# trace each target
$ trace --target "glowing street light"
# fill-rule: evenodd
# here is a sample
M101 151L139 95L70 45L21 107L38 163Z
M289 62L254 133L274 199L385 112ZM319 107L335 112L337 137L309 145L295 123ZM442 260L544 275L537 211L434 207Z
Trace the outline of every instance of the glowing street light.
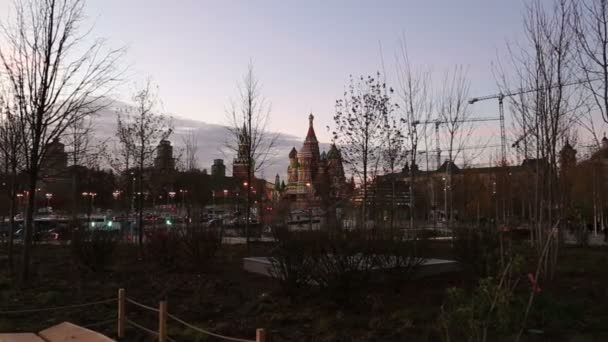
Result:
M51 193L46 193L45 196L47 200L47 207L50 207L50 202L53 197L53 194Z

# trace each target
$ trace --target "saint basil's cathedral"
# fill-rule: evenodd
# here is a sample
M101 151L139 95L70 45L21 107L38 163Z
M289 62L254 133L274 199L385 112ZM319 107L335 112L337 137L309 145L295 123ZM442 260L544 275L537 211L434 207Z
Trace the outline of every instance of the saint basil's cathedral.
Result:
M349 188L345 179L342 157L339 149L333 143L327 152L320 153L319 145L314 128L314 116L310 113L308 131L302 147L299 151L294 147L289 154L289 165L287 169L288 181L286 187L283 191L282 197L287 200L296 208L305 208L319 205L323 202L328 203L334 203L339 200L345 198Z

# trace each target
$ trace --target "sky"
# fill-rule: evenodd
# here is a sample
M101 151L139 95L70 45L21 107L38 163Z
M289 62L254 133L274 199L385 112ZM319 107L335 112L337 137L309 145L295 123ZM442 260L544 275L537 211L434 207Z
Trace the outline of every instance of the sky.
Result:
M128 46L128 53L124 61L129 67L129 86L125 85L116 96L128 101L131 86L150 77L158 86L165 111L177 116L212 123L227 123L226 109L237 94L237 83L246 71L248 63L252 61L265 98L272 104L270 129L298 136L305 136L308 113L314 112L317 135L322 142L331 140L326 126L331 126L337 98L341 96L350 75L369 75L382 69L382 54L389 83L394 69L395 54L400 37L405 37L412 62L415 66L430 68L437 76L457 64L469 69L472 96L496 93L497 89L491 65L504 50L506 40L516 39L521 34L521 14L525 4L519 0L480 0L316 1L285 1L121 0L89 0L86 7L90 23L94 25L92 36L105 37L112 46ZM479 103L473 109L478 116L497 116L496 103ZM6 11L11 0L0 0L0 12Z
M336 99L340 98L351 74L355 76L372 74L383 69L383 60L388 83L394 85L395 57L400 39L404 36L413 67L430 69L437 80L443 73L457 65L467 68L471 85L470 96L480 96L499 92L493 74L493 64L505 55L507 41L517 40L522 34L522 15L526 0L452 0L304 1L270 0L248 1L225 0L219 1L191 0L87 0L88 22L94 26L90 37L104 37L114 47L126 46L129 50L123 63L129 66L128 81L114 95L120 100L128 100L135 85L150 77L159 87L164 110L174 116L216 124L227 124L226 109L237 94L237 85L251 60L265 97L272 105L270 130L301 137L306 134L309 112L314 112L317 137L324 143L331 139L326 126L332 126ZM493 100L472 107L475 116L497 117L498 106ZM480 127L481 134L496 135L498 123ZM9 10L11 0L0 0L0 15Z

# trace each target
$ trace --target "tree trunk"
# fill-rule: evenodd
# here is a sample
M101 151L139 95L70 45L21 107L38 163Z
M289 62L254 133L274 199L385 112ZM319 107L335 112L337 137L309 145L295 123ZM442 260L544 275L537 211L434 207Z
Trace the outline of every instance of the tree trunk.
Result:
M247 172L248 172L247 176L246 197L246 201L245 230L247 250L248 255L250 252L250 229L249 222L250 224L251 201L251 192L250 190L252 186L251 163L251 157L247 168Z
M15 222L14 218L16 214L16 188L17 188L15 172L13 171L11 174L10 188L9 193L9 228L7 252L8 254L8 265L10 274L13 274L14 270L14 253L13 249L14 240Z
M30 169L28 187L27 209L26 211L23 244L21 278L21 285L26 284L29 279L30 253L33 231L35 227L34 222L35 203L37 179L38 179L38 168L35 166ZM32 156L32 160L37 160L37 157Z
M137 200L138 204L137 211L138 209L138 246L141 259L144 257L143 242L144 227L143 214L143 183L144 161L145 156L143 149L145 145L142 140L142 150L140 154L139 166L138 185L138 196Z

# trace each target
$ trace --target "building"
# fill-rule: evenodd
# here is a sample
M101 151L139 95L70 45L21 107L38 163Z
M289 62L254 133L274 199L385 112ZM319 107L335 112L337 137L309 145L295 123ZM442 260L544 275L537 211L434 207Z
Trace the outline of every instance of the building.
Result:
M319 144L314 128L314 116L311 112L309 116L309 125L307 134L302 147L299 152L294 146L289 154L289 165L287 171L288 177L286 186L283 192L283 197L298 208L305 208L314 205L318 205L323 201L327 202L333 199L340 199L344 197L346 190L346 184L341 154L338 148L332 144L328 152L320 153Z
M211 175L214 177L225 177L226 175L226 167L224 163L223 159L215 159L212 166L211 167Z
M41 168L43 176L43 178L49 178L66 177L65 173L67 169L68 161L68 154L65 150L65 145L60 142L59 138L55 138L51 143L46 146L46 153L45 153L41 164Z
M249 168L249 151L248 151L250 143L249 142L249 137L245 123L240 131L239 138L239 144L237 154L233 161L233 171L232 173L233 177L244 180L248 179L248 171L251 172L251 178L254 178L255 162Z
M157 147L156 156L154 160L154 168L161 171L175 171L175 159L173 156L173 148L169 140L164 139L159 142L159 144Z

